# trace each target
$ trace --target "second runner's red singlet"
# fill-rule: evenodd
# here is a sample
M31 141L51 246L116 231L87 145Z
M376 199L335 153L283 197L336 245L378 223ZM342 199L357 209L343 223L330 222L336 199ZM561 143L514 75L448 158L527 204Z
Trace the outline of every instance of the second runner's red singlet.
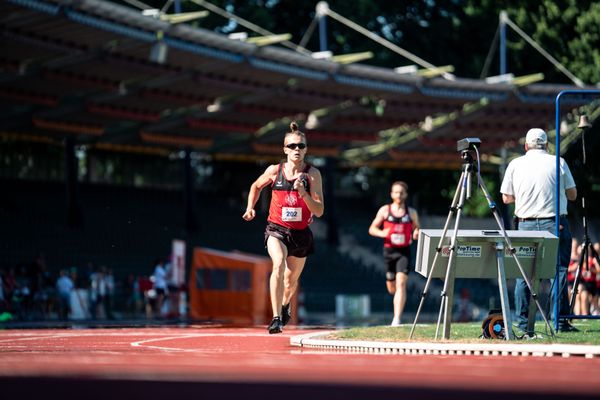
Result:
M389 228L389 232L384 241L384 247L395 248L406 247L410 245L413 228L413 223L408 208L406 208L406 213L401 217L397 217L391 214L391 204L388 208L388 216L383 223L383 230Z

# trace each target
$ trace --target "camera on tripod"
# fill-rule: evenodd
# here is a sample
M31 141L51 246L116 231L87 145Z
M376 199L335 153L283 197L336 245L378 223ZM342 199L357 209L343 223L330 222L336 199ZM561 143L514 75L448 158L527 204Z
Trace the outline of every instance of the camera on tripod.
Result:
M460 152L470 150L474 150L479 147L480 147L482 141L478 138L463 138L465 139L458 140L457 143L457 151Z

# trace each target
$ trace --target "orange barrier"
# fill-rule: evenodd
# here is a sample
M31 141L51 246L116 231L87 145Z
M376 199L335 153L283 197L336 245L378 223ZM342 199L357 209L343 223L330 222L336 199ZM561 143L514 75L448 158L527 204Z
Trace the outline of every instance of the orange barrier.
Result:
M254 324L266 324L270 322L272 315L269 291L269 279L272 268L271 258L246 253L221 251L213 249L198 247L194 249L189 284L189 306L190 316L194 319L222 320L235 323ZM292 323L297 323L296 295L292 301Z

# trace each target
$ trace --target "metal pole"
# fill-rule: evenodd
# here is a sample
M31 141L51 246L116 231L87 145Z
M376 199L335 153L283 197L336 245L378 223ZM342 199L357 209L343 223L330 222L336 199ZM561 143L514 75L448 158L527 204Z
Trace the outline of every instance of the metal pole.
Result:
M507 73L506 47L506 21L508 16L506 11L501 11L499 16L500 38L499 44L500 64L500 69L499 74L503 75Z
M316 4L316 13L319 18L319 34L320 52L327 51L327 22L326 18L329 7L327 2L322 1Z
M557 237L560 237L559 223L560 219L560 128L561 124L560 101L563 96L575 94L590 95L600 95L600 90L566 90L561 92L556 96L555 105L555 120L556 138L555 142L556 152L556 180L557 184L555 194L555 233ZM560 250L557 254L557 264L555 277L554 294L554 305L553 307L554 323L555 330L558 330L560 313L559 270Z

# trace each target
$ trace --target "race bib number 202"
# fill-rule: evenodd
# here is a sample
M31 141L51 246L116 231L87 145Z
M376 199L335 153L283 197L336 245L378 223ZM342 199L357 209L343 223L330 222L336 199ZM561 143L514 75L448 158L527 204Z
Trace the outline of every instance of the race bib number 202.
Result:
M298 207L282 207L282 221L293 222L301 221L302 219L302 208Z

